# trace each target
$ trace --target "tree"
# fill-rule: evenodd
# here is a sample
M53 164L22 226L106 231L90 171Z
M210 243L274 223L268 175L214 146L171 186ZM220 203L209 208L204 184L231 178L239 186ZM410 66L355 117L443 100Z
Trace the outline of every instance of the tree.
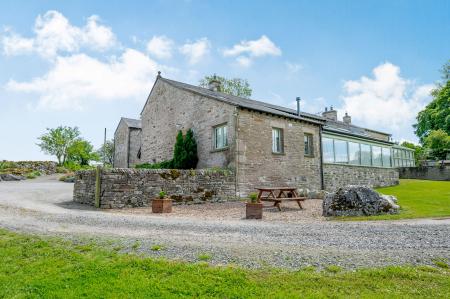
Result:
M176 169L184 169L185 167L187 157L187 153L185 149L184 143L184 139L182 131L180 130L177 135L175 144L174 148L173 163L173 167Z
M93 145L89 142L81 138L78 138L71 144L67 150L67 157L68 161L72 161L77 163L80 165L89 165L89 161L99 161L99 156L94 150Z
M450 152L450 137L444 130L438 129L440 130L435 130L431 131L429 135L426 137L424 142L425 146L429 148L431 153L430 153L433 158L442 160L446 159Z
M40 143L37 144L41 149L44 153L57 156L58 164L61 165L65 163L67 158L67 151L68 149L80 134L80 133L77 127L73 127L59 126L59 127L52 129L47 128L47 133L39 137Z
M417 117L417 124L414 125L415 133L419 138L421 143L424 144L426 137L434 130L442 130L448 134L450 134L450 61L442 69L444 83L438 84L437 88L432 91L433 100L426 106L424 110L420 111Z
M252 94L252 90L247 80L245 79L235 78L229 79L219 76L213 75L211 76L206 76L199 82L199 86L200 86L208 89L210 80L216 80L220 82L220 87L219 91L228 94L245 98L250 98Z
M97 155L99 156L100 160L105 162L107 164L111 165L113 164L114 156L114 141L112 138L111 140L107 140L105 144L101 144L103 145L97 150Z
M186 157L186 161L185 168L188 169L195 169L197 165L198 161L197 149L197 145L195 137L193 132L192 129L189 129L186 134L185 140L184 141L184 145L186 152L187 156Z

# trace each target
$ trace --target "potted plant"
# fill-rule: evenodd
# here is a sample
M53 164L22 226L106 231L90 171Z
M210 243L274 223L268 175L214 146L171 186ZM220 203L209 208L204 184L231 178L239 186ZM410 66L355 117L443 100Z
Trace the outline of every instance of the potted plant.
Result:
M257 194L255 193L250 193L248 197L249 199L246 204L246 219L262 219L263 204L257 200Z
M166 197L166 192L164 191L160 191L158 197L153 199L152 202L152 212L155 213L171 213L172 211L172 199Z

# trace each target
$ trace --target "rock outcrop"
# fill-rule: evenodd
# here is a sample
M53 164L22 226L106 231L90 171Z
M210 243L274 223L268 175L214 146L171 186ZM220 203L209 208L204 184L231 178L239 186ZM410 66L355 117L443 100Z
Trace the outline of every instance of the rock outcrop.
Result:
M323 216L366 216L384 214L393 214L398 213L400 207L397 204L397 200L394 196L388 195L382 195L370 188L361 186L349 186L340 188L335 192L326 195L323 202Z

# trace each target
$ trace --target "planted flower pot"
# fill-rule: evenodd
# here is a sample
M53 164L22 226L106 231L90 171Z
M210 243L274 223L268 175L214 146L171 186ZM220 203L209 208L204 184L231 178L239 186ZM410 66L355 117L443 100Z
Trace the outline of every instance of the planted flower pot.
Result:
M171 213L172 211L172 199L168 198L166 198L166 192L162 190L161 190L158 197L153 199L152 202L152 212L155 213Z
M246 205L246 219L262 219L263 208L263 204L260 202L247 202Z
M171 213L172 211L172 199L168 198L154 198L152 201L152 212L155 213Z

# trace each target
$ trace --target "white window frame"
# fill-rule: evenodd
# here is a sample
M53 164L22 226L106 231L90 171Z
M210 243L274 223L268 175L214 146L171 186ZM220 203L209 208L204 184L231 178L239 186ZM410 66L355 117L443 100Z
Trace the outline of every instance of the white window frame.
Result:
M213 127L213 137L214 135L213 142L213 149L216 150L224 149L228 148L228 128L226 123Z
M281 128L272 127L272 153L276 154L280 154L284 153L283 138L283 129Z

